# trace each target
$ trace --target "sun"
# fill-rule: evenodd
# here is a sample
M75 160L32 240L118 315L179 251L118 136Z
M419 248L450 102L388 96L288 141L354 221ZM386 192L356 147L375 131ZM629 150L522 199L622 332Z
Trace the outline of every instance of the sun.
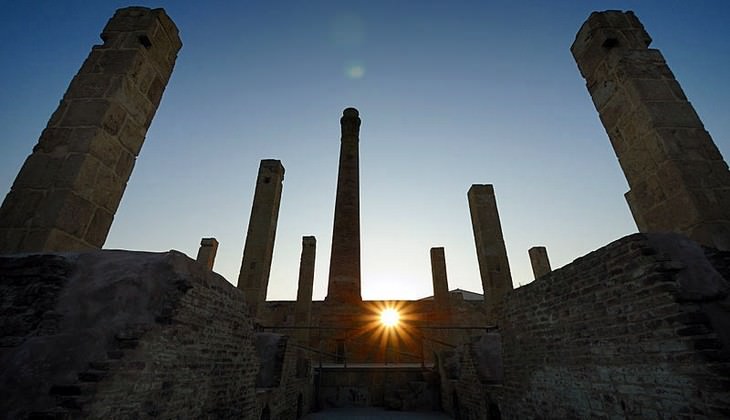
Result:
M380 319L382 324L387 327L393 327L397 326L400 318L399 314L397 310L393 308L387 308L382 311Z

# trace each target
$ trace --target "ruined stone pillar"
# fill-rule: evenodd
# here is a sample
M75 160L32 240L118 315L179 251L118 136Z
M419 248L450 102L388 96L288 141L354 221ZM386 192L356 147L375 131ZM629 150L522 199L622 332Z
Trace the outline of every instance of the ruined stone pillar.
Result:
M478 260L485 300L490 310L494 309L495 305L501 300L503 295L513 289L511 275L496 202L493 186L489 184L484 185L473 184L468 192L468 198Z
M172 71L181 44L176 26L163 10L140 7L118 9L101 34L103 45L94 46L49 121L32 153L26 160L0 209L0 253L39 251L72 251L102 248L136 159Z
M444 247L435 247L430 249L430 255L432 272L432 276L434 299L436 306L444 308L449 305L449 294Z
M201 241L196 260L197 261L205 266L209 270L213 270L216 255L219 243L215 238L202 238Z
M551 268L546 248L541 246L529 248L528 252L535 280L542 276L551 272Z
M250 316L257 317L260 305L265 302L273 253L284 175L284 168L279 160L261 160L255 190L253 204L251 211L237 287L244 291L244 295L249 307Z
M358 111L354 108L346 108L341 119L341 142L333 233L329 275L327 301L332 302L361 302L360 241L359 190L359 155L358 151L360 120Z
M608 11L592 13L578 33L571 49L630 187L626 198L640 232L681 232L701 244L730 251L730 174L726 163L658 50L647 48L652 40L633 12Z
M301 327L310 327L312 299L316 252L316 238L313 236L304 236L302 240L302 250L301 254L297 295L297 300L295 306L295 325ZM309 330L300 330L298 336L302 342L308 342Z

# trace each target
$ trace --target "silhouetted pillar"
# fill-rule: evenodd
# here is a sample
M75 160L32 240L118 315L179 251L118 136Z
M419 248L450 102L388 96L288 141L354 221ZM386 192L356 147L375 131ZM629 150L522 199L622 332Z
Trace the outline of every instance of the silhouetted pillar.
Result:
M473 184L468 192L468 198L480 272L485 297L489 310L493 310L504 294L513 289L511 275L500 221L493 186L488 184L487 185Z
M542 276L551 272L551 268L546 248L541 246L533 247L528 250L528 252L535 280Z
M200 244L196 260L197 261L205 266L209 270L213 270L216 255L219 243L215 238L202 238Z
M341 119L341 141L335 211L328 288L327 301L334 302L361 302L360 243L359 188L359 155L358 151L360 120L358 111L354 108L346 108Z
M242 263L238 280L238 287L244 291L244 295L249 307L249 312L253 317L258 315L260 305L265 302L273 253L279 210L285 169L279 160L262 160L259 168L252 207L244 249Z
M311 313L313 286L315 265L316 249L316 238L313 236L304 236L302 240L302 249L300 262L297 297L295 308L295 325L301 327L309 327L311 320ZM308 342L309 330L300 330L298 336L302 342Z
M432 273L434 300L437 307L445 309L449 306L449 293L447 276L444 247L435 247L430 249L430 254Z
M626 198L640 232L676 232L684 234L701 244L730 251L730 174L726 163L658 50L647 48L652 40L640 22L632 12L608 11L592 13L578 33L571 49L628 182L630 189L626 194Z
M75 251L101 248L105 241L135 162L172 71L181 44L176 26L163 10L140 7L118 9L102 31L103 45L94 46L49 121L32 153L26 160L0 209L0 253L48 251Z

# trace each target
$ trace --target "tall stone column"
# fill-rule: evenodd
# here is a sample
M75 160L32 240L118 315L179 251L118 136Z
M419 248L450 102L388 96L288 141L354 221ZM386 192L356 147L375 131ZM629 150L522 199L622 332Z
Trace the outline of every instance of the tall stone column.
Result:
M435 247L430 249L430 255L432 272L432 276L434 299L436 306L440 308L445 308L449 306L449 295L445 256L445 252L443 247Z
M205 266L209 270L213 269L219 243L215 238L202 238L201 241L196 260L197 261Z
M103 45L94 46L49 121L32 153L26 160L0 209L0 253L39 251L72 251L102 248L131 172L172 71L181 43L176 26L163 10L140 7L118 9L102 31Z
M359 189L359 155L358 151L360 120L358 111L354 108L346 108L341 119L341 142L332 244L328 287L327 302L361 303L360 238Z
M253 204L251 211L237 287L244 291L244 295L249 307L250 316L258 316L260 305L265 302L273 253L285 169L279 160L261 160L255 190Z
M509 264L495 197L493 186L489 184L483 185L474 183L468 191L468 198L476 248L485 299L488 306L488 310L492 311L501 300L504 294L513 289Z
M592 13L578 33L571 49L630 187L626 198L640 232L681 232L701 244L730 251L730 174L726 163L658 50L648 48L652 39L632 12L609 11Z
M311 320L311 312L316 250L316 238L313 236L304 236L302 240L302 250L301 254L297 295L297 300L295 306L295 325L301 327L309 327ZM298 336L302 342L308 342L309 334L309 330L300 330Z
M542 276L551 272L551 268L546 248L541 246L529 248L528 252L535 280Z

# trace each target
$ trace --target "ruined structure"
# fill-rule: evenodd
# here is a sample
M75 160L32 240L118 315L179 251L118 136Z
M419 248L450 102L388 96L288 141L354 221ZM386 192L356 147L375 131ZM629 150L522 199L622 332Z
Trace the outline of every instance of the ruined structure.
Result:
M551 268L546 248L539 246L537 247L533 247L528 250L528 254L531 262L531 265L535 280L542 276L551 272Z
M203 264L207 269L212 270L214 265L216 255L219 243L215 238L202 238L196 259L199 263Z
M544 247L529 250L537 280L514 291L492 185L472 185L468 197L486 302L463 299L464 293L448 293L444 248L431 248L434 297L413 301L362 301L360 294L358 159L359 114L353 107L343 111L342 140L328 295L326 301L311 301L316 240L303 237L297 301L265 301L284 170L278 160L261 162L238 289L211 270L218 241L203 238L197 262L178 252L89 251L77 253L11 254L17 247L0 255L0 412L9 418L177 418L296 419L315 409L343 406L379 406L403 410L443 410L457 418L724 418L730 416L730 251L724 250L722 188L713 189L723 177L719 160L705 159L715 148L678 135L691 133L709 141L703 130L684 118L688 103L673 100L644 101L667 83L675 96L680 92L672 79L652 80L655 71L669 75L658 53L645 49L648 37L634 15L608 11L591 15L573 46L584 74L605 73L617 78L589 86L596 102L617 100L623 105L598 107L603 121L617 118L616 132L608 131L613 142L626 141L636 148L619 154L619 160L666 158L647 179L629 177L632 191L655 181L665 195L628 196L641 230L672 230L676 233L639 233L627 236L551 272ZM155 49L156 30L175 28L160 9L121 8L106 28L133 28L132 33L105 31L106 54L116 55L113 46L139 42L143 48L131 48L130 56ZM663 171L681 175L674 186L694 207L673 207ZM15 224L15 184L0 213L1 227ZM691 157L710 166L714 174L694 183ZM379 320L383 308L399 309L401 324L387 328ZM37 214L54 214L56 202L38 201ZM93 185L94 176L79 171L77 185ZM719 200L706 208L699 199L701 190ZM634 123L645 129L633 137L622 131ZM622 114L626 94L636 114ZM95 108L82 113L86 119L98 116ZM668 133L674 141L651 142ZM667 130L658 121L679 124ZM672 154L675 147L687 152L681 156ZM60 114L69 115L73 101ZM658 144L667 156L655 152Z
M449 302L449 282L446 273L446 257L443 246L438 248L431 248L431 277L433 281L433 300L440 306L448 306Z
M359 138L360 120L358 111L354 108L346 108L341 119L341 141L332 243L327 300L338 301L358 302L362 300L360 289L360 225L359 202Z
M475 241L480 273L486 302L490 311L494 312L498 304L506 293L513 289L512 281L507 254L498 213L493 185L487 185L473 184L467 193Z
M26 160L11 189L0 208L0 253L36 251L69 251L99 249L104 244L116 211L151 122L170 76L181 44L176 27L163 10L132 7L119 10L108 22L101 35L104 44L95 46L72 81L61 102L49 121L32 153Z
M252 316L256 316L260 304L265 301L271 267L284 175L284 169L280 161L268 159L260 162L253 202L238 281L238 288L243 290Z
M609 11L601 13L593 13L580 29L571 49L631 189L626 194L626 198L640 232L674 232L681 233L702 244L724 250L730 250L730 174L726 163L658 50L648 48L651 38L632 12Z
M316 247L316 238L313 236L306 236L302 238L302 249L300 261L296 306L295 309L295 324L300 327L310 327L311 323L311 315L312 297L315 267ZM303 329L299 336L303 342L308 342L309 336L307 329Z

